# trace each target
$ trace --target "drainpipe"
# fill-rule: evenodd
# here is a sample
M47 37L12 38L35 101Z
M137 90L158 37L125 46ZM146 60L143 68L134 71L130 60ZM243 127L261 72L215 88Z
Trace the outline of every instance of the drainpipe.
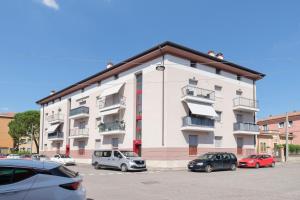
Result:
M258 106L256 100L256 83L254 79L253 81L253 95L254 105L257 107ZM257 147L257 140L258 142L257 138L257 135L254 136L254 142L257 153L259 151ZM253 118L255 125L256 123L256 112L254 112Z
M44 136L43 138L44 134L44 104L42 104L42 128L41 126L42 129L40 135L41 137L40 148L43 152L44 150Z
M162 146L165 146L165 134L164 130L165 122L164 115L165 107L164 103L165 99L164 100L165 93L164 95L165 91L165 85L164 81L165 77L164 70L165 72L164 59L164 55L160 46L159 45L159 49L161 53L162 57L162 65L161 69L162 73Z

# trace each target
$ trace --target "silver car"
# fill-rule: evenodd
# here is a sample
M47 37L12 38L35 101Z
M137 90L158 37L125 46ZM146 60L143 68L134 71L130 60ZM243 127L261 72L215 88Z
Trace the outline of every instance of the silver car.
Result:
M145 160L144 160L135 153L131 151L113 150L95 150L92 156L92 165L96 168L94 169L105 168L110 168L119 169L124 172L129 171L142 171L147 170Z

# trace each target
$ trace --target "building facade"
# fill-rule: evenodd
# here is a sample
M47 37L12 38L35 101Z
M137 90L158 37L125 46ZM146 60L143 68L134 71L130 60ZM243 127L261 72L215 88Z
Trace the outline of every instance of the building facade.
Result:
M14 116L14 114L12 113L0 113L0 153L7 154L11 151L9 150L14 147L13 140L9 134L9 128L8 126L9 122L13 120Z
M224 60L214 55L205 54L171 42L166 42L115 65L110 65L103 71L40 100L36 103L41 104L41 120L40 151L46 154L63 153L69 153L79 161L88 162L94 149L108 149L115 148L133 150L139 154L147 160L148 165L171 166L185 165L187 160L192 159L198 154L210 151L228 151L242 156L255 152L256 136L259 132L256 122L256 114L259 110L256 98L256 81L265 76L260 73Z
M276 154L277 149L276 146L281 144L285 144L286 142L286 116L287 115L283 114L281 115L271 116L267 118L259 120L258 124L260 128L260 133L258 136L257 144L258 152L263 153ZM288 123L287 125L289 144L300 144L300 112L291 112L289 113L288 114Z
M20 151L25 151L31 153L37 153L37 149L35 144L34 141L31 140L31 137L23 137L20 139L19 150Z

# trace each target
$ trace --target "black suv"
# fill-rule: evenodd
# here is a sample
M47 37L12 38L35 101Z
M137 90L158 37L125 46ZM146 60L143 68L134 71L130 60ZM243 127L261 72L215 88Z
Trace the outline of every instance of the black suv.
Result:
M197 159L193 160L188 163L188 169L192 171L205 171L209 173L209 172L217 170L236 170L237 164L237 160L236 156L232 153L212 152L214 153L207 153L200 156Z

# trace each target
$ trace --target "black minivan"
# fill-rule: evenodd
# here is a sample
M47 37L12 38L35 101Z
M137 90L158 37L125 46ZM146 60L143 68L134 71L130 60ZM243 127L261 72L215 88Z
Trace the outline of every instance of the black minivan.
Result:
M188 165L188 169L192 171L204 171L209 173L210 172L220 170L236 170L237 164L237 160L236 156L232 153L220 152L215 152L211 153L207 153L200 156L196 159L189 162Z

